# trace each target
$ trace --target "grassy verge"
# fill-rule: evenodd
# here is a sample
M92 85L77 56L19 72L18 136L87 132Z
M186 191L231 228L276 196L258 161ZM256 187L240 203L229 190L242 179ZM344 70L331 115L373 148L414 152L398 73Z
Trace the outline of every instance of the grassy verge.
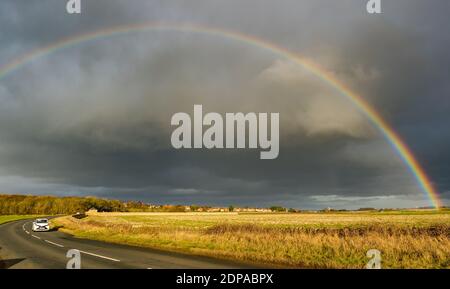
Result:
M62 230L78 237L188 253L286 267L331 268L363 268L367 262L366 252L370 249L378 249L382 255L382 267L387 268L450 268L450 212L426 214L401 212L402 214L349 213L329 214L236 214L217 213L213 214L188 213L108 214L99 214L80 220L69 217L63 217L53 221L55 225L62 226Z
M38 217L34 215L0 215L0 225L8 222L20 220L25 219Z

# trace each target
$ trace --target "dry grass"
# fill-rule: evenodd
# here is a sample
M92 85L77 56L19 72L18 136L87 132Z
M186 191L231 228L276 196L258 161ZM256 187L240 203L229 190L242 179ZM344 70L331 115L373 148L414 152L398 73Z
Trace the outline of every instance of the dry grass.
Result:
M288 214L262 214L192 213L96 214L82 220L66 217L56 220L57 225L63 226L63 230L79 237L169 250L284 267L333 268L363 268L367 262L366 252L374 247L382 252L382 267L387 268L450 268L450 212L435 213L431 212L395 212L391 213Z

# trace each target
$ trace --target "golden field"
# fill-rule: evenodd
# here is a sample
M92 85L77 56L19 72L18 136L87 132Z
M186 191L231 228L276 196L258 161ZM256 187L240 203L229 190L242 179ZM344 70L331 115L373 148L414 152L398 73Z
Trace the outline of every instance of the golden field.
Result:
M78 237L208 256L241 261L268 266L306 268L364 268L369 259L365 253L370 249L376 249L381 252L382 268L450 268L450 210L440 211L347 212L343 213L300 213L296 214L254 213L241 214L235 213L96 213L80 220L70 217L64 217L53 220L55 226Z

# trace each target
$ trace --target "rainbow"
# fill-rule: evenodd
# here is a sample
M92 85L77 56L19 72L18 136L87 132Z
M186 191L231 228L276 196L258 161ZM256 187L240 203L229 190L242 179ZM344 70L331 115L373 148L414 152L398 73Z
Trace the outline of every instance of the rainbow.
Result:
M333 87L345 97L360 111L365 114L375 128L379 130L392 147L397 153L413 175L423 192L425 193L433 207L437 209L441 208L441 202L437 192L429 178L411 151L401 138L394 130L370 104L366 100L342 83L331 74L316 64L285 48L278 45L253 36L244 34L239 32L190 24L181 24L155 23L147 23L119 26L106 29L102 29L72 37L67 38L41 48L32 51L0 67L0 80L9 74L36 59L50 54L56 51L78 44L89 41L131 32L148 31L170 31L196 33L222 37L266 50L273 54L287 59L299 65L328 84Z

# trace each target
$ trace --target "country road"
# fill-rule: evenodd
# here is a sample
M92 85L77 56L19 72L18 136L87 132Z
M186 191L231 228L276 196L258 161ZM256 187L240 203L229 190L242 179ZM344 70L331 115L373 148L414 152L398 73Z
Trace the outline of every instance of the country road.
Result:
M9 268L64 269L69 259L65 256L69 249L78 249L81 254L81 269L122 269L150 269L169 268L184 269L203 268L207 269L234 268L248 268L248 266L237 263L209 258L162 251L136 247L75 238L67 234L58 231L44 232L31 232L32 220L21 220L0 225L0 268Z

